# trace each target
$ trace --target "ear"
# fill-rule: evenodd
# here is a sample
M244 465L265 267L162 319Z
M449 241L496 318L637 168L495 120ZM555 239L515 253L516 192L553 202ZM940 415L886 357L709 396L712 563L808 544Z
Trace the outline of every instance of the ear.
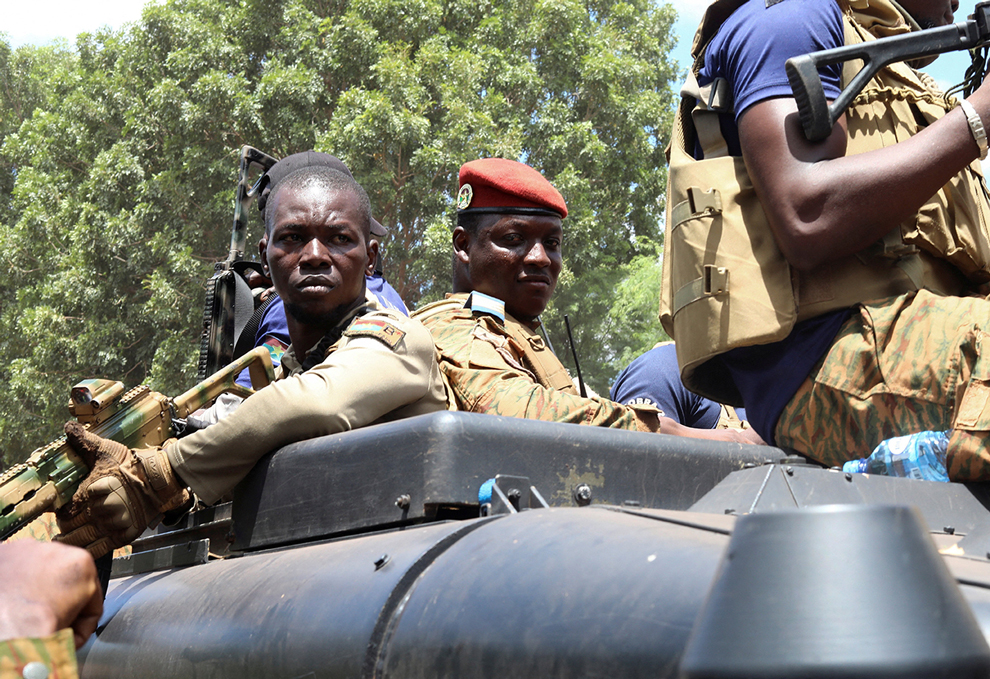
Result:
M259 256L263 271L266 276L270 278L269 266L267 260L267 235L263 235L258 244L259 252Z
M456 226L453 232L452 241L454 251L454 255L456 259L465 264L469 263L469 250L471 243L471 235L461 226Z
M378 240L372 238L367 241L367 248L368 262L365 269L367 277L374 274L380 246Z

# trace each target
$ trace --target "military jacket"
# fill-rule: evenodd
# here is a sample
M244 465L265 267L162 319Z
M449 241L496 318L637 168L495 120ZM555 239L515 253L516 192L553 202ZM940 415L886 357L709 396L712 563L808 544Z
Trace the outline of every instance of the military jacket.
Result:
M53 635L43 638L23 638L0 641L0 679L18 679L45 676L49 679L78 679L78 670L72 629L63 629Z
M602 399L579 396L565 368L538 334L507 314L501 301L479 293L449 295L447 299L422 308L411 314L430 330L436 343L440 366L451 395L450 401L458 410L531 419L592 425L642 431L658 431L656 409L637 409Z
M284 354L277 380L247 399L237 410L214 425L168 445L164 450L177 474L204 502L213 503L244 477L262 456L289 443L378 423L447 409L446 394L431 335L420 323L394 311L380 308L371 296L367 302L372 311L342 320L346 327L340 340L329 348L322 362L304 373L292 347Z

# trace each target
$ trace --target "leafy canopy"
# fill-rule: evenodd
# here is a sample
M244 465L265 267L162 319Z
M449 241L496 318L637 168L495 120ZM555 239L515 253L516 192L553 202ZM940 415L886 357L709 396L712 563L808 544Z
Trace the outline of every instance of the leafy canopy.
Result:
M0 38L0 234L7 245L7 275L0 282L6 301L0 311L0 348L7 360L0 376L0 436L10 463L57 434L71 384L88 377L114 378L176 394L193 382L205 281L228 248L238 151L246 143L279 157L312 147L340 156L369 191L377 218L390 227L385 274L411 306L438 298L449 289L451 225L458 167L483 155L516 158L537 167L563 192L571 213L565 223L565 272L546 322L559 353L567 355L561 315L570 316L586 379L601 392L623 363L661 338L654 306L665 180L664 135L669 126L676 65L669 61L673 9L652 0L171 0L145 8L141 22L122 30L80 35L74 49L65 44L12 49ZM256 218L249 244L261 235Z

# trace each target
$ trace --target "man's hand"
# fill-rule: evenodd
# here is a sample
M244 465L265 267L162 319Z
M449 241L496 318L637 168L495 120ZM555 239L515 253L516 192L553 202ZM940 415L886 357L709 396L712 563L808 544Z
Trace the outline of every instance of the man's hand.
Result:
M80 648L95 630L103 610L103 598L93 558L83 550L54 543L39 542L34 540L21 540L0 545L0 641L22 637L43 638L69 626L73 629L76 648Z
M175 509L189 502L190 494L178 481L164 453L158 449L133 451L121 444L92 434L76 421L65 424L66 441L91 469L70 502L56 512L61 535L58 540L70 544L85 547L96 557L133 541L149 526L157 523L164 512Z

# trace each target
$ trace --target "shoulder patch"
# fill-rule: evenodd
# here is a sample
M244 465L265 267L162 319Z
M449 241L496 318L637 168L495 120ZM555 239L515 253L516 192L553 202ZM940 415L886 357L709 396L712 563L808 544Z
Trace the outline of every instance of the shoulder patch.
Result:
M381 341L393 350L407 333L394 325L384 320L376 318L357 318L342 334L347 337L370 337Z

